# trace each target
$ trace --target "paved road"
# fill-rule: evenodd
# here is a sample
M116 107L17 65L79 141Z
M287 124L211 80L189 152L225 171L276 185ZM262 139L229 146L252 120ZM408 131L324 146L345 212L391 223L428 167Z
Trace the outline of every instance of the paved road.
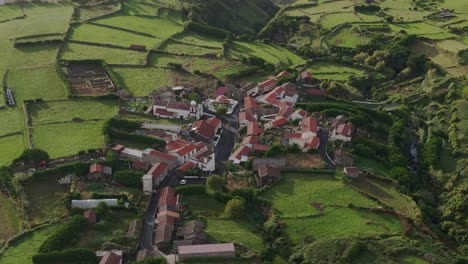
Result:
M217 145L215 151L216 162L219 168L214 172L221 175L225 171L225 167L224 163L228 160L233 150L234 146L236 142L237 130L239 126L238 123L238 116L240 108L241 107L237 106L231 115L227 115L223 117L223 126L224 128L220 140Z
M328 170L335 170L335 164L331 158L329 156L327 152L327 145L329 137L329 131L325 128L321 127L320 126L318 135L320 139L320 144L319 149L321 157L322 158L324 162L326 162Z
M143 249L153 249L153 239L155 216L158 205L158 201L159 195L156 191L153 191L153 193L149 202L148 210L145 213L145 220L143 230L143 234L140 241L140 248Z

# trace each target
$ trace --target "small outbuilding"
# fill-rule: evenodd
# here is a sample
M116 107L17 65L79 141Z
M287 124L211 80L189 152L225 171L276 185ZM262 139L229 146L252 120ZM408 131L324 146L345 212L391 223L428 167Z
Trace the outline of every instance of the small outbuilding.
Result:
M346 176L350 178L354 178L355 179L359 178L360 172L359 168L355 167L344 167L343 171L345 175Z
M258 173L256 177L257 182L257 186L261 187L262 186L267 185L271 185L274 183L278 182L281 176L281 170L279 167L267 165L263 165L259 167L258 168Z
M211 244L195 245L179 246L177 251L178 251L179 260L183 260L189 258L204 257L208 257L213 258L211 257L228 258L235 258L235 248L233 243L221 243L219 244Z
M95 211L96 210L90 209L85 211L84 211L83 215L87 220L89 224L95 224L97 221L97 215Z
M95 163L90 165L90 171L88 175L88 179L97 180L110 180L110 179L112 175L112 168L110 167Z

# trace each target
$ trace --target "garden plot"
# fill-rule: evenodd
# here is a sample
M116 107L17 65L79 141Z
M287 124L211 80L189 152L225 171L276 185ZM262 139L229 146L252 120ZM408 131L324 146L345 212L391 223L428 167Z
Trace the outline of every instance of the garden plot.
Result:
M104 138L102 132L104 122L91 122L69 123L42 125L34 126L32 129L33 141L34 147L42 149L48 152L51 158L55 158L78 154L78 152L92 149L96 149L104 147Z
M32 124L36 125L61 122L71 122L74 120L106 120L114 116L118 113L118 108L116 100L99 100L75 99L75 100L40 102L32 103L28 104L28 112L32 120Z
M22 134L17 134L19 135L15 135L4 137L0 137L0 166L4 166L12 164L11 163L14 159L19 157L25 148L24 137Z
M150 34L161 40L163 40L171 36L177 32L182 31L182 26L171 21L167 19L151 18L135 16L116 15L116 16L107 17L93 22L104 25L112 26L143 33Z
M119 67L113 67L112 70L117 76L122 84L135 96L148 96L152 91L164 86L172 84L170 77L170 70L159 68L151 67L141 68Z
M22 130L20 109L16 108L8 108L4 110L0 110L0 136L1 136L17 132L21 132Z
M221 48L216 48L201 46L192 45L179 42L173 40L169 40L163 45L158 49L172 54L183 55L190 55L194 56L209 55L217 56L221 51Z
M142 45L148 47L152 47L162 40L155 38L139 34L131 33L126 31L90 24L82 24L74 27L70 39L75 40L84 41L94 43L106 44L124 47L129 47L132 45Z
M178 35L175 39L182 42L190 44L195 44L195 45L211 47L216 48L222 48L223 40L221 39L216 38L199 34L194 32L186 31L183 33Z
M55 65L51 65L49 66L44 66L40 67L19 69L10 71L8 75L7 82L8 87L12 89L17 102L22 102L23 100L34 99L52 100L57 99L64 99L67 95L67 89L61 78L58 75Z
M108 74L101 65L93 64L69 64L67 71L67 78L69 82L72 94L98 96L105 95L111 92L116 92L117 89L113 81Z
M2 219L0 226L0 243L1 243L14 235L20 231L21 226L21 222L19 214L16 208L16 204L8 197L4 193L0 193L0 219Z
M62 50L61 59L64 60L80 60L101 59L105 61L109 64L121 64L144 65L146 62L146 52L137 51L114 48L89 45L67 42Z
M351 48L355 48L359 45L362 45L368 43L369 39L365 36L361 36L357 31L356 33L356 29L350 27L346 27L341 29L340 30L329 37L328 42L331 45L335 46Z
M22 236L9 246L3 253L0 257L0 264L28 264L32 263L32 258L38 251L41 246L44 242L60 225L51 225L44 227L40 228L32 232Z

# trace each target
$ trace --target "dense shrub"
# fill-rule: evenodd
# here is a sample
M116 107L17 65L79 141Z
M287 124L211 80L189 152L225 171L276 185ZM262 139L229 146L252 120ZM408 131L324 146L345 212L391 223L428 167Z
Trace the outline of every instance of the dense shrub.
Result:
M57 251L45 253L39 253L33 256L33 263L36 264L82 264L97 263L98 259L95 252L91 249L79 248L73 248L75 249L70 249L63 251Z
M76 215L67 220L64 224L47 238L41 246L38 251L42 253L57 251L61 250L70 245L79 237L80 232L82 232L87 225L87 219L80 215Z
M377 12L381 10L380 6L376 5L357 5L353 7L356 12Z
M185 28L186 30L190 30L201 34L204 34L219 38L225 38L230 34L228 31L218 28L207 25L191 21L185 24Z
M176 187L176 192L179 194L193 195L200 194L205 194L206 192L206 190L205 185L201 185L201 184L199 185L192 185L180 186Z
M142 179L143 173L139 171L127 170L123 170L125 171L119 171L114 174L114 178L117 182L133 188L140 188L142 184Z

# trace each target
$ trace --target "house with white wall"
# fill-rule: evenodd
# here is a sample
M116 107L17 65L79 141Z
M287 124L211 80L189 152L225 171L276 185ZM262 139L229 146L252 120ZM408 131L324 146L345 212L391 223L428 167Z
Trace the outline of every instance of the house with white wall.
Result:
M153 100L153 115L162 118L187 120L192 119L200 119L203 114L203 106L193 101L189 103L187 102L183 102L164 100Z

